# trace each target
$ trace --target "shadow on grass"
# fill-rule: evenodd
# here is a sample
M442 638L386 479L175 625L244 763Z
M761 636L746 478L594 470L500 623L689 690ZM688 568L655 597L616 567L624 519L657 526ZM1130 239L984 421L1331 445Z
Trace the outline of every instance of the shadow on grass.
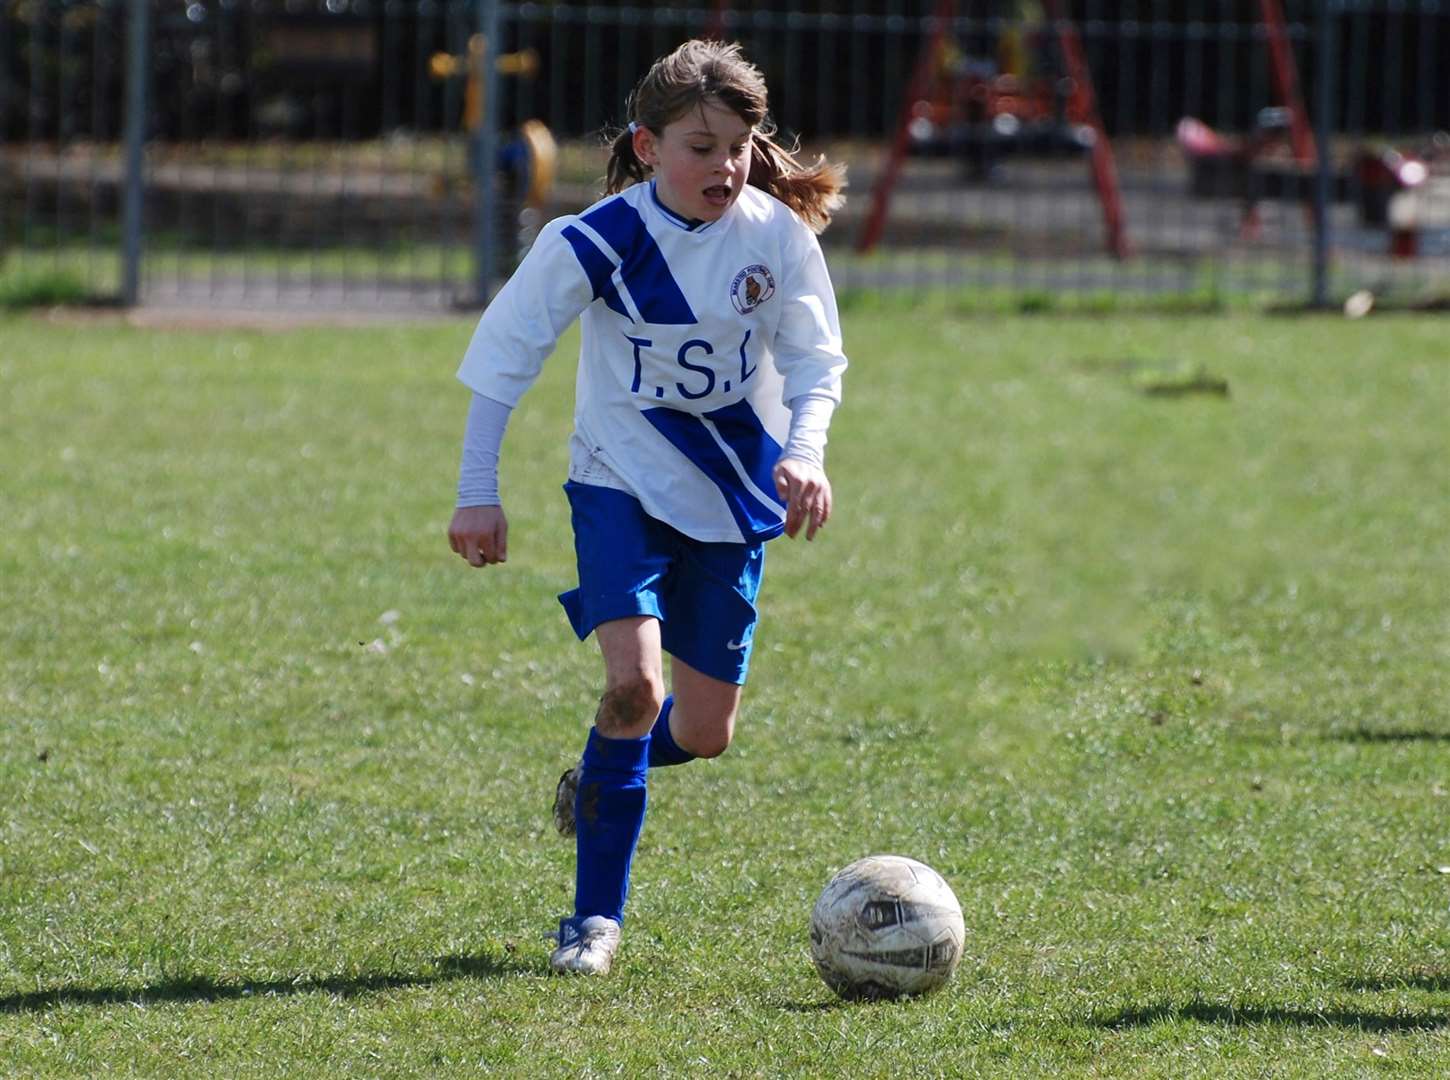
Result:
M867 994L855 997L834 996L819 1000L789 1000L771 1002L775 1007L785 1012L804 1014L832 1012L847 1009L867 1009L878 1008L899 1009L926 999L931 996L906 994L896 996Z
M879 1003L868 999L854 1000L835 997L827 999L814 1001L786 1001L776 1003L782 1011L802 1014L831 1012L836 1010L866 1007Z
M1450 1011L1425 1011L1400 1014L1352 1009L1334 1009L1318 1010L1271 1006L1238 1006L1200 1002L1184 1004L1165 1004L1127 1009L1114 1014L1095 1016L1092 1025L1113 1029L1151 1026L1158 1023L1188 1020L1203 1023L1236 1026L1259 1025L1294 1025L1310 1027L1341 1027L1372 1032L1408 1032L1450 1027Z
M526 974L543 974L542 967L492 955L440 956L435 974L401 974L312 977L303 975L293 979L235 982L221 981L204 976L180 977L145 986L62 987L0 997L0 1014L44 1011L63 1005L100 1006L134 1003L150 1004L230 1001L252 997L291 996L319 993L349 998L388 990L430 986L460 979L487 979Z
M1354 743L1375 743L1450 742L1450 731L1442 731L1420 728L1375 730L1360 728L1330 733L1327 737L1332 740Z
M1450 972L1419 971L1397 976L1392 975L1356 978L1345 981L1346 988L1358 991L1393 991L1405 989L1450 992Z

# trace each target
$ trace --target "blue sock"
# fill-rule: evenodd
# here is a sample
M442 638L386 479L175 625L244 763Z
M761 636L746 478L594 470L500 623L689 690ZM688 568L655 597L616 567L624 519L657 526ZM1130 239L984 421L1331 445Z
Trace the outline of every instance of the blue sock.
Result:
M695 756L682 748L676 743L669 729L669 720L674 703L672 694L665 698L660 714L651 731L648 764L650 768L682 764L695 759Z
M621 922L629 884L630 865L644 821L647 798L646 782L650 735L637 739L610 739L591 729L582 760L582 770L576 800L576 875L575 916L580 919L593 915L603 915Z

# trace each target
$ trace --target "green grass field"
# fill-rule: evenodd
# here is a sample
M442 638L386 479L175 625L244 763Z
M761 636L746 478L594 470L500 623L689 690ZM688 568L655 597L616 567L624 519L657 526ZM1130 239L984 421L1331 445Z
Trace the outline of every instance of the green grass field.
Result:
M258 1076L1423 1077L1450 1073L1450 424L1446 323L1429 318L962 318L873 310L847 313L851 374L829 454L839 513L816 543L772 543L754 668L735 746L722 759L655 773L620 964L609 980L550 979L545 938L572 895L572 847L549 827L553 783L581 746L601 673L592 645L574 642L553 596L573 583L562 483L572 398L571 338L510 425L502 480L513 529L507 567L471 571L445 545L466 394L452 376L470 324L287 332L166 332L0 318L0 1076ZM924 859L951 881L966 913L967 956L944 992L918 1001L852 1005L836 1001L811 969L805 930L811 902L836 868L878 850ZM1227 379L1230 394L1182 392L1197 375Z

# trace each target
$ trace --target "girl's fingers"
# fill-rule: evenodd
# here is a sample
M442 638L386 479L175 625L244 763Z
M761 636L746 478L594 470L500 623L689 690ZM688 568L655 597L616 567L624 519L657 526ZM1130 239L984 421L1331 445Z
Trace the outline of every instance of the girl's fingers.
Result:
M475 567L481 567L491 560L489 556L489 546L478 537L467 534L455 538L451 536L452 545L455 552L471 565Z
M828 485L822 485L811 502L809 522L807 529L807 540L813 540L816 533L830 518L832 506L831 492Z
M793 538L810 517L809 498L804 488L798 488L794 494L788 509L787 533Z
M793 464L778 470L775 475L777 493L785 504L785 534L793 539L804 525L807 530L806 539L810 540L831 515L831 491L829 483L819 469L801 468L805 475L799 475Z
M829 510L819 501L812 505L807 530L807 540L813 540L816 533L825 522L829 515Z

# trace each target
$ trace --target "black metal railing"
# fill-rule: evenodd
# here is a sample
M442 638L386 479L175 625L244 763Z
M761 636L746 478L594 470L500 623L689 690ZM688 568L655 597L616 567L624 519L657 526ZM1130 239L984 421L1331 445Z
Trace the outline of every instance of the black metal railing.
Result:
M740 41L768 76L776 120L804 146L847 162L851 184L847 206L823 238L840 288L1012 300L1100 295L1336 301L1359 289L1410 297L1446 295L1450 262L1450 5L1426 0L1134 0L723 3L689 6L381 0L0 0L0 284L35 277L70 281L84 294L135 301L474 306L512 265L541 221L596 199L604 163L597 132L622 120L625 94L652 59L688 36L715 32Z

